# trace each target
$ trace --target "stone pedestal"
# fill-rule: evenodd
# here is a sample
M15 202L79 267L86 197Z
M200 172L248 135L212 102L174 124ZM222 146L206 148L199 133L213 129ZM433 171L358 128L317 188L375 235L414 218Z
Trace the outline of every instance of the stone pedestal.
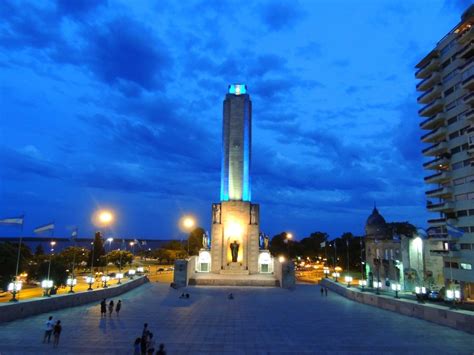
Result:
M259 241L259 206L246 201L224 201L219 204L214 204L213 211L213 217L211 245L211 271L215 273L228 274L253 274L258 273ZM231 244L235 242L239 245L236 262L232 260Z

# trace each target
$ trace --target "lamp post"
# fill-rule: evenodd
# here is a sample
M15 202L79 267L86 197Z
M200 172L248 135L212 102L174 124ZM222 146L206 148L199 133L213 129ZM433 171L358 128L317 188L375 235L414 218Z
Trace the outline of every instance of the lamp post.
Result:
M367 285L367 281L363 279L361 280L359 280L359 286L361 287L361 291L364 292L364 289Z
M285 240L287 245L287 251L289 260L291 258L290 253L290 241L292 240L293 236L293 234L288 232L286 232Z
M93 290L92 286L95 280L93 276L87 276L86 279L86 283L89 284L89 288L86 290L90 291Z
M12 295L12 299L10 299L10 302L18 302L18 300L16 297L17 294L21 291L22 287L22 282L20 281L16 281L16 277L14 280L14 281L8 284L8 290Z
M328 278L330 271L326 266L323 271L323 272L325 276L325 278Z
M66 282L67 286L71 287L70 288L70 289L68 293L74 293L73 289L74 287L77 283L77 279L73 277L69 277Z
M188 233L190 233L192 229L196 224L196 220L191 216L187 215L188 216L183 216L180 220L180 225L182 230ZM187 237L187 253L189 257L189 234Z
M399 299L399 291L401 291L401 285L398 283L392 283L391 287L392 289L395 293L395 298Z
M116 278L118 281L117 283L118 285L121 284L121 279L123 279L123 273L120 272L116 274Z
M41 287L43 288L44 292L44 296L46 297L50 297L50 295L49 291L53 286L53 281L48 279L49 280L43 280L41 283Z
M374 281L373 284L373 286L376 290L376 294L380 294L380 289L382 286L382 282L378 281Z
M50 274L51 268L52 256L54 252L54 247L56 243L55 241L51 241L50 244L51 246L49 259L48 268L47 281L50 281ZM49 289L52 288L52 280L51 282L51 287L49 287ZM45 296L47 296L46 293Z
M452 309L457 309L456 305L456 301L458 301L459 302L461 297L460 292L459 290L451 289L447 290L446 291L446 297L447 299L452 301L452 303L450 307Z
M137 267L136 272L141 275L142 274L144 273L144 267L140 266L141 267Z
M128 274L130 279L134 279L134 275L136 274L136 270L134 269L130 269L128 272Z
M340 273L338 272L333 272L332 276L336 279L335 280L336 284L338 281L338 277L340 277Z
M103 283L103 288L108 288L107 282L111 279L110 278L108 275L103 275L101 278L101 279Z
M424 296L426 293L426 289L427 288L423 287L416 286L415 288L415 292L417 297L417 301L420 303L425 303L424 300Z
M108 253L106 253L106 268L105 273L108 277ZM105 240L109 243L109 253L111 249L111 243L113 242L113 238L110 237Z
M348 289L351 285L351 281L352 283L353 279L351 276L345 276L345 281L347 284Z

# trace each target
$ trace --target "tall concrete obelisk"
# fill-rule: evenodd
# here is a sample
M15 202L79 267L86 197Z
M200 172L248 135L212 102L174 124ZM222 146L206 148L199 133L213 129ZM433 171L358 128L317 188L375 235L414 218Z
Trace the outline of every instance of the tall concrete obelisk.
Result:
M246 86L241 84L230 85L223 104L223 117L221 191L221 202L212 205L211 271L224 274L243 274L256 273L260 270L258 266L259 250L259 205L251 204L250 175L251 151L251 133L252 113L250 96L248 95Z

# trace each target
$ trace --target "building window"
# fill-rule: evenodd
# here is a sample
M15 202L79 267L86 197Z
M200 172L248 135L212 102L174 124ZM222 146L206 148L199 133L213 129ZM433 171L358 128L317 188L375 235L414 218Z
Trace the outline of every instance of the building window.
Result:
M458 201L467 200L467 194L465 193L463 194L459 194L455 196L455 200Z
M452 164L452 170L456 170L462 168L463 166L463 162L461 162L463 161Z
M460 268L466 270L472 270L472 264L468 263L460 263Z
M459 131L456 131L450 134L449 135L449 139L451 140L459 136Z
M467 210L469 211L469 215L471 216L474 216L474 209Z
M463 217L468 215L467 210L459 210L461 211L457 211L457 217Z
M467 243L461 243L460 245L460 249L463 250L471 250L472 248L471 244Z

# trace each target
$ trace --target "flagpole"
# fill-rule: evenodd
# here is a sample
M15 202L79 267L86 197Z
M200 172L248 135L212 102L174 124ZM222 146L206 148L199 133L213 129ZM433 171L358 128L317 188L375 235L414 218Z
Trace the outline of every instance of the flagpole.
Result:
M73 285L75 277L75 267L76 249L76 240L78 233L78 228L75 229L76 234L73 238L73 256L72 269L71 286L70 293L73 293Z
M19 265L20 261L21 249L22 242L23 226L24 220L24 216L23 214L22 219L21 228L19 241L17 257L16 269L15 276L15 280L13 281L18 281Z

